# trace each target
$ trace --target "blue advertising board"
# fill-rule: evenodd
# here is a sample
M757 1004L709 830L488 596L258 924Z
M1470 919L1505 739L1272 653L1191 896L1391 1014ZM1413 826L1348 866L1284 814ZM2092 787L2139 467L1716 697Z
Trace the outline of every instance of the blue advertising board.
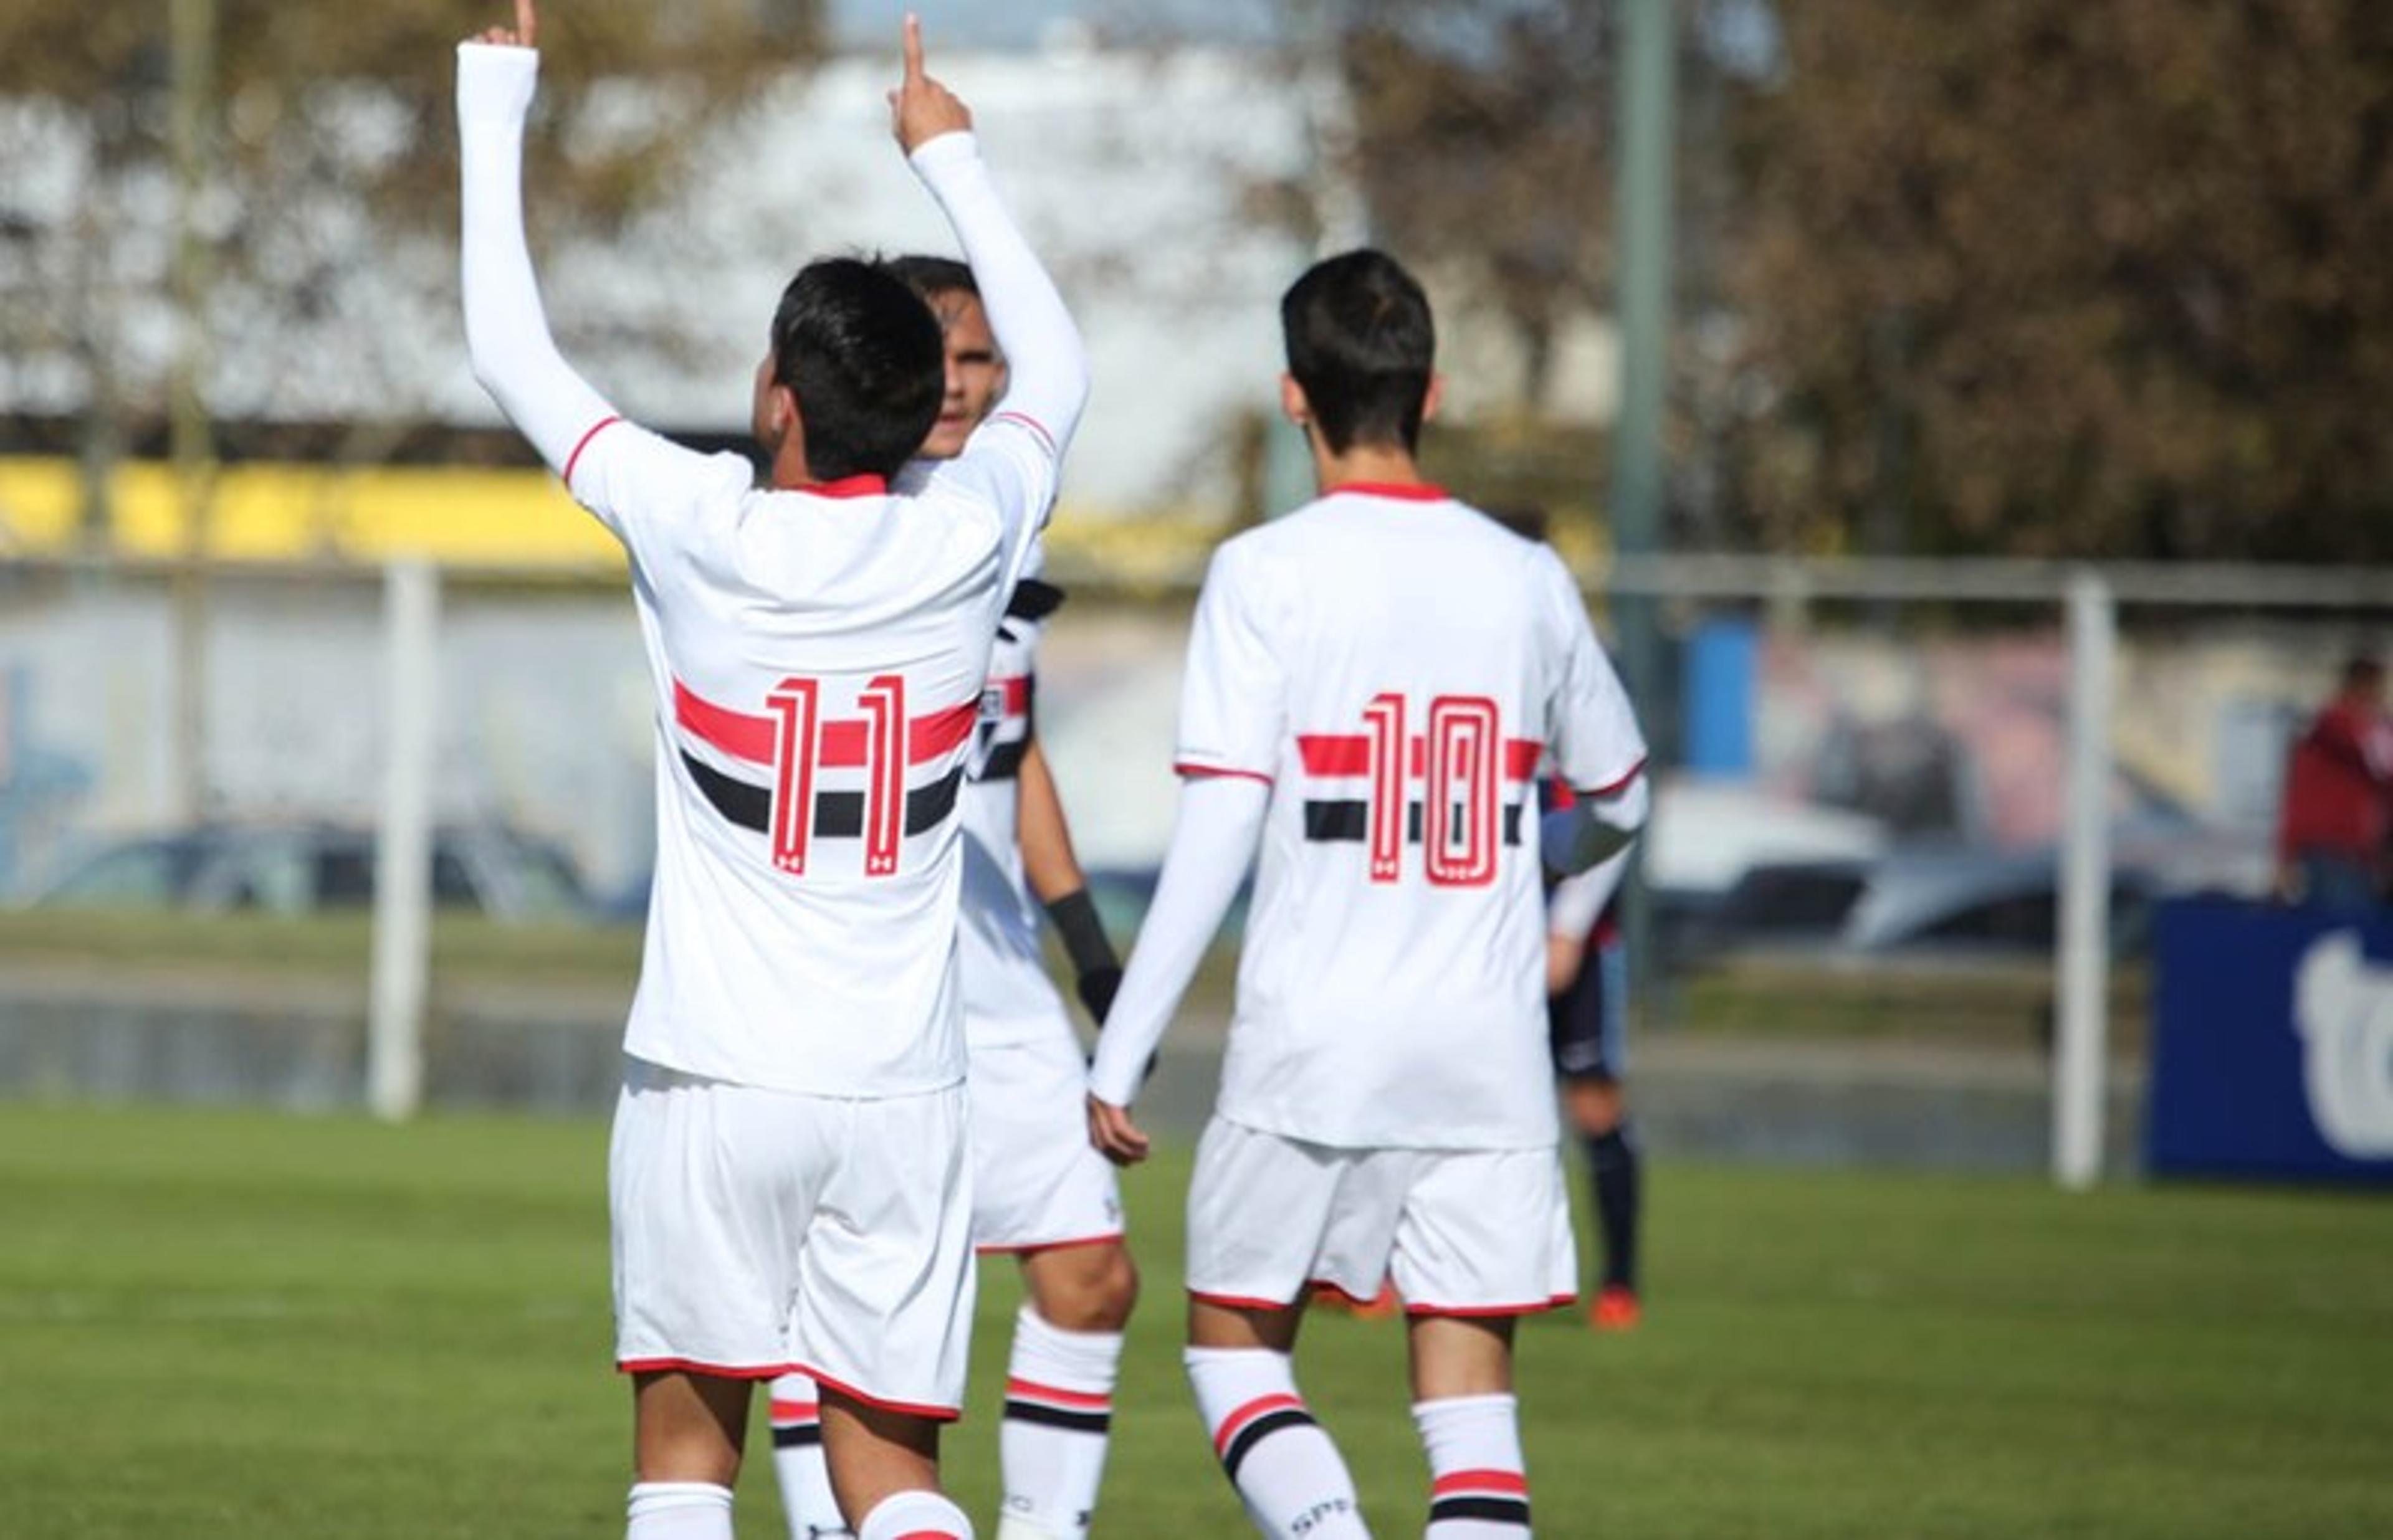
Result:
M2162 904L2155 918L2152 1064L2146 1125L2147 1165L2153 1173L2393 1183L2393 921L2214 898L2189 898Z

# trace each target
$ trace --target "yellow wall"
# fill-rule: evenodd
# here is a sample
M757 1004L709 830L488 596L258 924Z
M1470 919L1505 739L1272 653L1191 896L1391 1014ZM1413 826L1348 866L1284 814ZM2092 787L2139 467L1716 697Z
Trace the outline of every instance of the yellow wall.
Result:
M573 505L555 478L541 471L428 467L344 469L327 466L259 463L224 467L216 479L208 554L222 560L264 562L334 558L372 561L396 555L423 555L450 563L575 567L621 562L620 547L596 522ZM61 554L73 549L82 495L75 464L65 459L0 457L0 554ZM173 557L185 553L184 507L169 465L135 461L115 472L111 549L126 557Z

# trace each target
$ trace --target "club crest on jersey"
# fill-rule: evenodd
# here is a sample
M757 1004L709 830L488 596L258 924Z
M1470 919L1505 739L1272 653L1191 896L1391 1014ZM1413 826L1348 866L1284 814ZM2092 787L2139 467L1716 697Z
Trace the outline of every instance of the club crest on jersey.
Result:
M1033 681L1031 675L993 676L982 692L971 778L977 783L1014 779L1027 745Z
M791 674L766 692L761 713L712 702L677 679L673 690L675 725L685 737L680 758L698 790L726 821L768 837L773 866L791 876L804 876L824 841L862 841L862 872L871 878L896 874L906 840L935 830L954 808L963 769L958 751L966 749L981 707L975 700L922 714L909 714L904 677L891 673L860 685Z

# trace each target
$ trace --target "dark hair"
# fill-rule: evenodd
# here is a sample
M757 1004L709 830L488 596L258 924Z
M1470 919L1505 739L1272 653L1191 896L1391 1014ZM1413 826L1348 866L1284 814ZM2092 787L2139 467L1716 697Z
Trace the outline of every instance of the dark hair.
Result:
M928 302L945 294L961 293L978 296L979 289L972 268L964 262L949 257L923 254L908 254L882 259L877 266Z
M2352 656L2344 665L2341 677L2343 690L2347 691L2373 690L2382 685L2386 677L2386 668L2381 659L2365 654Z
M936 421L945 386L944 346L938 323L918 294L873 265L855 258L827 258L807 264L784 290L772 326L773 378L795 395L804 424L807 472L824 482L861 475L892 475L914 454Z
M1432 373L1435 340L1430 306L1420 286L1393 257L1366 248L1325 260L1308 270L1286 294L1281 306L1288 371L1305 393L1314 421L1330 452L1341 454L1358 443L1416 449Z

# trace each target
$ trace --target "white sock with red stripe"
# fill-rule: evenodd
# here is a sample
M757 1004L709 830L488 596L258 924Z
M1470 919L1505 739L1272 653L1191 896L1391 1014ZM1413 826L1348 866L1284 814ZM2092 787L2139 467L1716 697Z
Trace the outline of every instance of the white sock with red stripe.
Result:
M733 1540L731 1489L704 1482L640 1482L631 1487L627 1506L627 1540Z
M1316 1423L1297 1392L1288 1356L1269 1351L1189 1348L1183 1360L1200 1410L1223 1468L1257 1525L1275 1540L1368 1540L1352 1479L1332 1440Z
M1122 1334L1067 1332L1042 1320L1027 1302L1018 1312L1000 1441L1004 1494L999 1540L1080 1540L1087 1533L1101 1481L1108 1443L1112 1399L1123 1347Z
M974 1531L965 1513L943 1494L926 1491L909 1491L886 1497L868 1513L857 1533L858 1540L973 1540Z
M1424 1540L1522 1540L1530 1533L1530 1510L1514 1395L1497 1394L1438 1399L1416 1403L1411 1411L1429 1456L1432 1480L1430 1517Z
M775 1469L792 1540L852 1540L833 1496L822 1444L817 1386L809 1376L791 1374L775 1378L770 1390L770 1417Z

